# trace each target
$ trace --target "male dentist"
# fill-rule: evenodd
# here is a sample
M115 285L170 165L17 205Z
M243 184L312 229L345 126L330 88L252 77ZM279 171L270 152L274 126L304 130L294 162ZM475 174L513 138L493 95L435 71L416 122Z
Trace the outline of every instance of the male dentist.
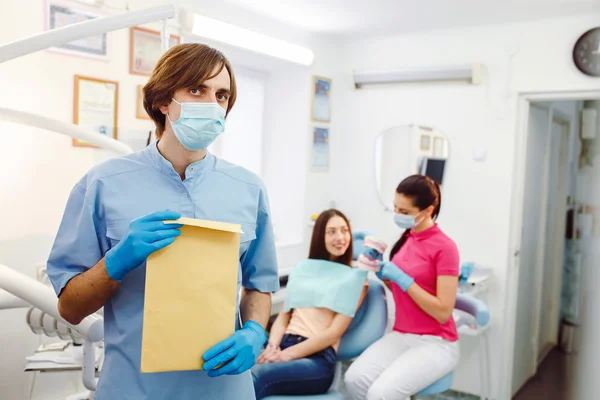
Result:
M270 316L271 294L279 288L275 249L268 198L262 181L249 171L214 157L206 149L224 130L225 117L235 103L236 85L230 62L218 51L202 44L182 44L172 48L161 57L144 89L144 107L155 123L158 141L140 152L108 161L95 167L77 183L71 193L47 265L48 274L59 297L58 311L70 323L76 324L104 306L105 360L95 396L96 400L158 400L167 399L238 400L255 399L250 369L255 362L266 339L265 327ZM183 216L241 224L243 232L240 239L238 285L245 288L239 307L244 326L229 338L217 344L203 355L205 371L140 374L141 344L145 278L145 261L150 254L171 244L179 234L181 225L165 224L163 220L174 220Z

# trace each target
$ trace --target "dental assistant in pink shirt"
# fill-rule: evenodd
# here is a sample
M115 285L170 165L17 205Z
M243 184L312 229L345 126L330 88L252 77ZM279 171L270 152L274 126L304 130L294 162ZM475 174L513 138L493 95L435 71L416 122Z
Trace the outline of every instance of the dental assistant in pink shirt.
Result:
M458 335L452 313L455 305L459 272L459 253L455 242L441 230L435 221L441 209L441 194L439 185L428 176L414 175L402 181L397 188L394 200L394 222L405 231L390 252L390 261L381 263L381 269L377 274L392 291L396 309L393 330L368 348L350 367L345 376L346 386L350 400L405 400L443 377L455 368L459 359Z

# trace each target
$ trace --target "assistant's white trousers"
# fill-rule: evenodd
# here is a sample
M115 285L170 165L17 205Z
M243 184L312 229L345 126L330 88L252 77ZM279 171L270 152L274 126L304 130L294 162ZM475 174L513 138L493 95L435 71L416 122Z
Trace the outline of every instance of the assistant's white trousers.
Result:
M460 353L458 342L449 342L437 336L424 335L404 334L392 331L373 344L351 364L345 375L345 383L349 398L353 400L404 400L432 384L452 371L457 365Z

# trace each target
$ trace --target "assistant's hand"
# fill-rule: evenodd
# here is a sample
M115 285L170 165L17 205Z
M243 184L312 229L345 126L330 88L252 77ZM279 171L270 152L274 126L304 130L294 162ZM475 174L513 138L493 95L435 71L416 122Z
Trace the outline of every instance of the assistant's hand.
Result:
M111 279L116 281L120 281L132 270L138 267L147 259L150 254L167 246L174 242L175 237L180 235L179 229L183 224L164 223L163 220L176 220L181 218L181 214L177 212L167 210L152 213L137 219L131 222L128 234L113 248L106 253L105 258L106 270Z
M252 367L255 363L260 353L261 348L267 339L266 333L262 326L253 320L248 320L243 327L227 339L217 344L207 351L202 355L204 362L203 369L208 372L208 376L213 377L224 375L235 375L240 374ZM221 368L213 369L221 365Z
M396 265L394 263L387 261L389 262L379 262L377 265L381 268L376 274L380 280L385 280L387 279L392 281L398 285L405 293L414 282L414 279L409 276Z

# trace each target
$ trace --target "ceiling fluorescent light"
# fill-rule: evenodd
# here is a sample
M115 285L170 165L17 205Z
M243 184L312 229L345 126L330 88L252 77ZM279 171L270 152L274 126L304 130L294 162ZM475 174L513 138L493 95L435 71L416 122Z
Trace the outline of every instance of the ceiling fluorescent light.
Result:
M314 57L313 53L310 49L262 34L251 31L234 25L196 14L195 13L192 33L199 36L264 54L307 66L311 65Z
M377 84L403 83L426 82L461 81L476 85L480 83L481 75L481 64L474 64L466 66L458 66L446 68L411 70L378 70L354 71L354 79L355 87L359 88L364 85Z
M98 7L102 7L104 3L104 0L74 0L77 2L86 4Z

